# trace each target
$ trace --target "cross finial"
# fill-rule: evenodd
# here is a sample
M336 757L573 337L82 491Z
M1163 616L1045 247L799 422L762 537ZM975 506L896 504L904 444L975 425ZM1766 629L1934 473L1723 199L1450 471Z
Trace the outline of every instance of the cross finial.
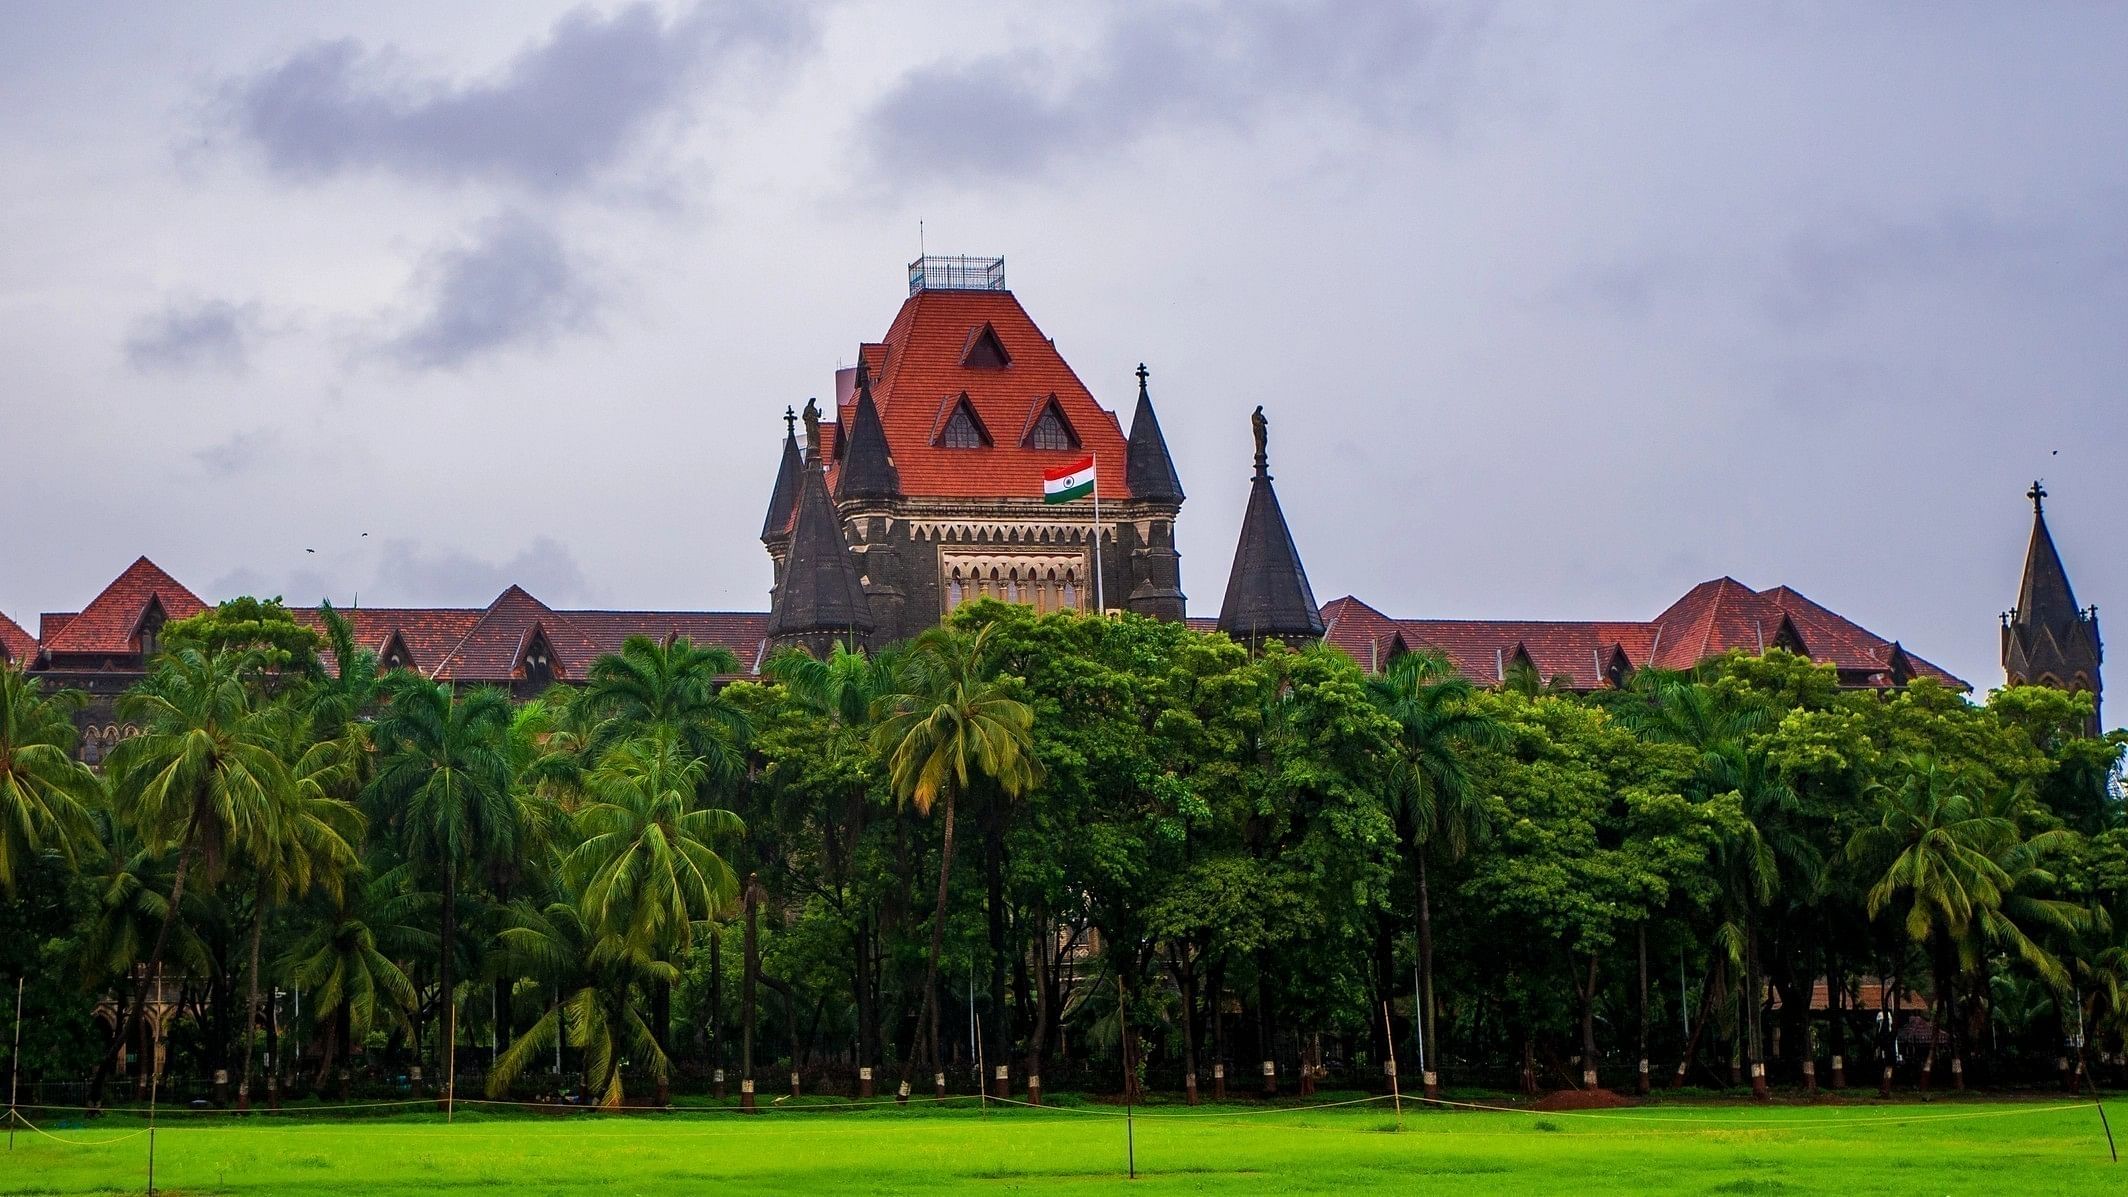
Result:
M795 409L791 406L787 405L784 418L787 426L787 437L795 439L795 427L798 418Z
M1144 397L1147 393L1147 382L1149 371L1146 365L1141 361L1135 372L1138 381L1140 396Z
M2044 488L2042 480L2036 479L2025 495L2034 502L2035 514L2041 513L2043 501L2047 494Z

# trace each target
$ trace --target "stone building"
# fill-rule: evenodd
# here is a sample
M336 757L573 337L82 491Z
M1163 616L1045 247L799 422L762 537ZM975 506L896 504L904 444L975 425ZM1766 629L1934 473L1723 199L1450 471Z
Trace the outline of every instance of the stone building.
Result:
M1050 609L1121 609L1168 620L1185 617L1174 528L1185 496L1154 412L1143 365L1130 430L1101 405L1004 284L1002 259L925 257L910 266L909 294L881 341L860 345L854 366L837 372L833 419L809 419L805 454L787 428L782 462L761 535L774 564L770 637L772 644L890 643L911 637L962 603L984 595ZM1044 474L1089 457L1095 465L1097 502L1045 503ZM826 563L838 537L854 566L870 627L861 628L843 569ZM829 503L805 502L815 477Z
M1246 643L1326 641L1370 669L1407 650L1436 649L1478 685L1500 684L1522 669L1576 690L1618 687L1640 667L1685 668L1725 652L1783 647L1834 667L1844 686L1893 689L1919 677L1971 688L1921 656L1785 586L1758 590L1726 577L1700 582L1654 618L1618 620L1405 619L1350 594L1318 605L1269 468L1269 416L1259 407L1247 503L1217 618L1190 618L1180 585L1177 523L1185 497L1140 366L1129 429L1089 390L1004 284L1002 260L924 257L911 265L909 294L881 342L861 344L854 365L837 373L831 403L786 411L781 460L760 533L774 570L768 611L558 610L513 585L484 608L368 607L347 611L359 641L388 665L454 684L500 684L521 697L583 678L591 663L636 634L726 648L746 674L785 644L825 653L837 642L874 647L908 639L966 601L985 595L1046 609L1122 610L1222 631ZM130 731L113 717L113 699L142 675L165 623L206 610L207 602L143 557L77 611L43 614L34 634L0 614L0 661L90 695L82 753L94 761ZM2016 607L2002 616L2002 658L2006 679L2100 693L2101 646L2095 608L2079 608L2041 509L2044 492L2035 483L2033 535ZM1092 458L1100 503L1045 503L1045 476Z

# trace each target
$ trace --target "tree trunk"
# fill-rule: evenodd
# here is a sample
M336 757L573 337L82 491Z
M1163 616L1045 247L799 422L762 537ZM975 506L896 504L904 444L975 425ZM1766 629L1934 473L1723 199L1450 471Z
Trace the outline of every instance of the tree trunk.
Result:
M439 1093L439 1105L448 1110L453 1098L452 1087L455 1077L456 1014L454 965L456 925L455 869L453 863L446 861L444 868L440 949L440 985L439 1000L444 1004L439 1057L443 1072L443 1083ZM416 1061L420 1058L419 1041L414 1044Z
M1033 963L1035 972L1031 986L1034 1004L1033 1017L1027 1040L1027 1089L1029 1103L1039 1107L1042 1101L1041 1084L1041 1069L1049 1022L1048 957L1051 951L1046 910L1038 904L1033 919L1036 937L1032 946L1036 954Z
M870 918L868 914L859 920L854 939L855 964L853 977L858 1022L857 1035L858 1097L866 1100L874 1095L874 1068L878 1061L876 1024L877 1016L872 979L874 957Z
M1417 1010L1422 1024L1422 1042L1425 1056L1422 1069L1423 1094L1429 1102L1439 1098L1439 1072L1434 981L1432 924L1426 847L1414 839L1417 870L1417 887L1419 922L1420 987Z
M1692 1023L1686 1044L1670 1087L1674 1089L1682 1087L1686 1082L1690 1067L1711 1012L1716 990L1715 980L1719 966L1718 960L1710 969L1703 981L1703 991L1697 1014Z
M1649 978L1646 925L1644 921L1637 928L1638 970L1638 1026L1637 1030L1638 1058L1636 1092L1645 1097L1651 1089L1648 1040L1650 1025L1649 998Z
M1592 1090L1599 1088L1596 1046L1594 1033L1593 1010L1597 989L1599 958L1593 951L1588 957L1588 968L1586 982L1581 992L1580 1030L1582 1057L1581 1083L1585 1089Z
M1740 1008L1747 1018L1745 1039L1753 1099L1762 1101L1770 1098L1766 1074L1762 1013L1763 996L1765 987L1759 964L1757 923L1755 919L1749 919L1746 928L1746 954L1747 992Z
M100 1059L92 1076L89 1105L92 1110L101 1109L106 1085L118 1061L122 1060L127 1047L127 1028L134 1024L136 1008L143 1000L142 987L136 971L130 967L126 974L126 982L118 1018L114 1023L112 1041Z
M1829 1046L1831 1057L1831 1085L1834 1090L1844 1089L1846 1084L1845 1065L1846 1031L1846 995L1844 979L1835 961L1827 957L1826 978L1828 990Z
M983 1028L988 1060L994 1068L993 1091L997 1098L1010 1098L1009 1055L1012 1037L1005 1000L1006 912L1003 883L1002 837L998 824L1002 819L993 813L985 840L986 900L990 955L988 976L990 1015Z
M263 885L256 899L248 950L244 1032L242 1038L243 1062L237 1102L239 1111L248 1111L251 1107L251 1087L255 1054L252 1045L257 1019L261 941L267 906Z
M716 1099L722 1101L726 1096L724 1023L723 1025L723 974L721 962L721 943L723 927L713 925L710 942L711 1000L711 1012L709 1022L709 1047Z
M744 894L741 1081L740 1100L741 1109L750 1112L755 1109L755 1087L753 1052L757 1013L757 983L759 975L756 888L756 877L750 873L746 881Z
M340 1040L342 1056L338 1076L338 1088L340 1100L345 1103L350 1098L351 1072L354 1049L352 1026L351 1003L343 999L336 1013L336 1029Z
M1186 1104L1196 1106L1198 1102L1197 1053L1194 1020L1195 989L1194 984L1195 967L1184 962L1185 949L1178 950L1171 945L1169 952L1170 966L1178 986Z
M940 1100L945 1096L943 1062L940 1046L937 977L943 942L943 934L948 905L950 872L953 856L955 825L955 791L950 785L943 790L942 834L939 879L924 983L924 1001L917 1028L919 1048L928 1036L929 1057L934 1069L934 1085ZM907 1101L912 1070L919 1052L911 1051L903 1062L898 1098Z
M1275 1097L1278 1089L1276 1066L1268 953L1260 951L1258 962L1258 1015L1263 1093L1264 1097Z
M180 852L173 877L172 889L166 909L149 961L150 990L133 1008L129 1021L117 1038L120 1045L130 1041L146 1006L152 1001L159 1001L162 996L163 961L175 922L179 914L189 872L197 851L188 825L184 847ZM143 1079L149 1078L158 1065L152 1045L142 1052L140 1075ZM155 1042L159 1045L162 1025L159 1021L154 1031Z

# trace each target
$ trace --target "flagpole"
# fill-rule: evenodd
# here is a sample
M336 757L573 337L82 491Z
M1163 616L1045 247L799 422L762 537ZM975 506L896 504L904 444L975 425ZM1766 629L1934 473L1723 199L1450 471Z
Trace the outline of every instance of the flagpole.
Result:
M1091 454L1094 463L1093 476L1093 491L1094 503L1093 512L1094 564L1097 614L1105 614L1105 595L1102 562L1098 454Z

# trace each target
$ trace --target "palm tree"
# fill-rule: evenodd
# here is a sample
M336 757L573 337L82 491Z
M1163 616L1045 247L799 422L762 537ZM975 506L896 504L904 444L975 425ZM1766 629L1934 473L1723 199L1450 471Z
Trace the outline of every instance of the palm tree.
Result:
M56 852L71 866L77 863L83 849L96 843L90 812L100 805L101 781L93 771L73 758L76 731L71 714L82 705L82 695L67 690L48 697L40 693L38 684L5 664L0 664L0 894L13 895L19 874L41 853Z
M352 878L337 890L315 892L302 936L290 947L279 966L298 988L310 992L313 1023L329 1026L316 1084L321 1088L330 1075L336 1054L344 1058L382 1020L412 1031L411 1016L419 1000L415 986L399 962L436 951L436 936L422 928L435 896L413 890L412 868L402 864ZM344 1078L340 1094L347 1096Z
M161 654L147 677L118 701L119 716L142 727L142 733L118 744L108 764L120 813L149 853L176 852L176 862L162 923L147 962L158 992L165 954L195 867L205 883L215 882L233 857L263 858L271 854L280 831L290 779L271 726L256 708L244 679L254 668L252 653L234 651L209 654L187 647ZM131 1037L130 1021L119 1040Z
M1037 767L1033 757L1033 709L1013 696L996 663L992 637L996 624L971 633L943 625L920 633L903 658L899 690L879 700L882 714L873 731L873 746L884 756L889 785L899 801L925 817L942 802L940 873L926 970L924 1012L917 1025L920 1038L927 1035L938 1096L944 1097L938 1026L937 970L942 950L954 840L956 799L975 784L987 784L1008 798L1016 798L1036 785ZM903 1063L900 1095L906 1098L915 1051Z
M827 721L827 735L856 747L866 744L871 734L873 710L880 698L894 691L899 665L892 652L873 654L851 650L838 640L827 658L817 658L799 648L786 649L767 660L763 673L785 687L800 706ZM872 797L870 770L865 770L840 794L839 811L811 794L793 795L789 823L816 825L820 836L823 866L820 893L840 911L849 903L856 859ZM856 1005L859 1096L867 1099L873 1095L873 1068L880 1039L875 983L880 956L872 910L864 910L847 920L851 933L851 982Z
M583 698L602 719L593 739L597 749L661 726L671 729L690 752L705 761L707 781L726 785L744 773L745 717L718 687L718 677L739 673L739 662L729 651L716 647L697 647L684 636L663 644L644 635L629 636L619 653L599 658L589 669Z
M239 1109L249 1109L254 1058L252 1043L257 1021L261 942L267 917L274 907L316 889L337 896L346 877L359 867L358 845L364 827L360 813L340 797L352 768L335 741L309 741L311 722L285 707L280 713L283 753L293 760L285 804L271 851L250 861L255 888L248 953L245 1012L244 1063L238 1093Z
M695 924L727 910L738 893L737 878L715 847L745 834L740 818L729 810L699 805L708 765L690 754L673 728L656 724L647 736L614 746L585 781L588 801L575 820L582 839L566 859L563 874L579 897L584 918L598 934L618 938L627 950L660 960L673 960L693 946ZM669 988L655 988L653 1022L660 1045L668 1043Z
M531 1061L565 1035L568 1043L582 1050L584 1083L602 1107L619 1107L624 1097L621 1067L625 1060L646 1063L661 1090L669 1077L669 1058L637 1008L636 992L654 985L669 985L679 974L673 965L631 949L620 938L598 935L571 902L556 902L540 910L519 906L512 925L500 933L503 948L514 969L537 980L550 994L545 1012L499 1056L486 1087L490 1097L502 1098Z
M1897 784L1873 783L1868 792L1880 803L1880 822L1856 830L1846 848L1848 858L1874 879L1864 899L1871 918L1895 906L1905 909L1900 922L1909 940L1925 949L1936 987L1934 1027L1945 1027L1945 1014L1955 1009L1953 990L1957 974L1976 966L1984 928L2002 921L2000 911L2015 882L1999 858L2016 842L2015 824L2007 817L1987 811L1966 784L1926 756L1912 756L1897 763ZM1935 1054L1933 1043L1923 1059L1921 1086L1926 1091ZM1959 1060L1954 1031L1953 1058Z
M1490 716L1472 708L1476 687L1458 675L1444 655L1426 651L1400 654L1367 683L1378 708L1396 723L1396 758L1391 779L1391 802L1411 827L1411 851L1416 875L1420 977L1417 1009L1422 1028L1426 1096L1438 1097L1432 919L1428 881L1428 856L1440 846L1452 861L1462 857L1471 842L1489 826L1488 807L1472 785L1463 755L1469 747L1500 744L1506 730Z
M107 992L116 984L120 1001L109 1042L92 1075L90 1105L100 1107L108 1080L137 1024L136 1006L149 998L138 967L146 959L169 914L171 856L143 849L135 831L107 811L98 811L94 819L103 829L103 870L93 878L93 897L81 935L79 954L82 985L92 992ZM206 946L184 919L177 919L167 954L188 975L205 974L213 966Z
M386 682L387 708L374 733L381 764L369 789L377 821L396 828L405 857L437 882L441 900L439 947L439 993L443 1006L444 1101L452 1100L457 1022L455 961L459 886L466 871L482 874L515 857L519 844L519 810L512 791L508 754L512 709L507 694L491 687L478 687L455 696L449 686L402 673Z

